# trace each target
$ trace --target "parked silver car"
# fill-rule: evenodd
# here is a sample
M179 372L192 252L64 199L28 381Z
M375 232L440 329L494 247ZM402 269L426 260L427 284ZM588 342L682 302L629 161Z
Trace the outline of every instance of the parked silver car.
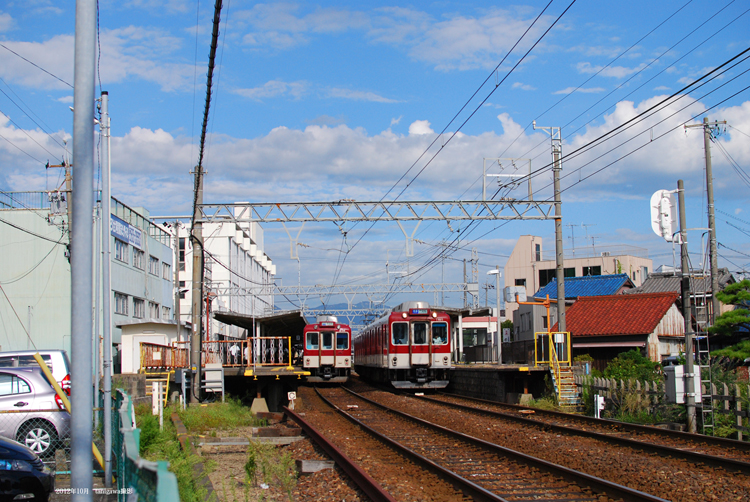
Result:
M63 445L63 440L70 435L70 414L65 411L63 402L57 395L40 368L27 367L25 368L0 368L0 435L20 442L42 457L54 455L55 450Z
M63 350L43 350L32 350L10 351L0 352L0 368L13 367L26 367L30 366L39 367L34 356L38 352L49 368L55 378L68 395L70 395L70 365L67 353Z

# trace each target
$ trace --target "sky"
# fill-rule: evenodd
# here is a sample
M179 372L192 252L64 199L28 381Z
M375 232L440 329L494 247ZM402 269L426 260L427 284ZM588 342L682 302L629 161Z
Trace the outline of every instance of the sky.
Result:
M562 139L562 210L565 247L597 253L611 246L631 245L646 251L656 266L674 264L673 245L651 231L650 199L655 190L676 190L678 179L684 179L689 242L692 267L705 267L706 184L702 129L683 127L703 120L722 121L711 148L720 265L738 274L750 268L750 60L750 9L745 1L614 2L572 1L505 3L440 1L399 4L381 2L255 3L236 0L223 2L205 159L205 203L252 202L475 200L481 199L484 159L504 159L500 165L487 160L491 174L526 174L531 164L534 200L552 199L551 145L548 132L532 126L560 128ZM197 164L214 7L212 2L131 0L100 0L96 92L108 91L112 129L112 194L127 205L146 208L155 216L189 215L192 207L193 167ZM298 259L291 257L288 231L295 236L299 226L265 225L265 246L283 285L339 284L463 282L463 264L476 248L480 286L495 280L485 272L504 264L520 234L543 236L545 255L554 253L554 224L550 221L500 221L475 224L453 221L403 225L415 239L413 256L407 257L403 235L397 224L306 224L299 236ZM44 165L60 163L72 145L75 1L26 0L0 4L0 191L54 190L62 184L62 172ZM528 198L528 183L488 177L488 198ZM463 303L463 295L451 294L445 303ZM309 298L308 305L342 300ZM444 261L436 256L448 246Z

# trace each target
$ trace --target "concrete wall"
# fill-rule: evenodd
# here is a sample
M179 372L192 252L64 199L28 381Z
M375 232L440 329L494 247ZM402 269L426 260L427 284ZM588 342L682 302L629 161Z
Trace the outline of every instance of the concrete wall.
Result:
M496 401L505 402L506 395L505 382L501 377L501 373L496 370L488 369L478 369L460 367L454 369L452 373L448 391L454 393L472 397Z
M0 269L0 280L5 294L0 295L0 350L55 349L66 350L70 355L70 309L71 273L70 264L66 255L68 236L60 227L47 223L49 211L44 209L23 210L25 209L0 210L0 261L3 265Z

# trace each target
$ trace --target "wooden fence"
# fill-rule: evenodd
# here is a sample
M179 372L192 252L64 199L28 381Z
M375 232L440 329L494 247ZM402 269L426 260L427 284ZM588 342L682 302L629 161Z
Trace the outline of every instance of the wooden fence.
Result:
M624 411L639 409L646 409L652 411L661 406L667 405L665 382L643 382L631 380L626 381L577 375L575 381L580 395L587 395L599 394L605 397L610 408L618 409ZM750 412L750 384L736 384L732 385L722 384L718 385L712 384L710 393L714 414L729 415L734 417L731 424L737 435L737 439L749 438L750 429L747 425ZM703 384L702 389L703 396L707 396L708 389Z

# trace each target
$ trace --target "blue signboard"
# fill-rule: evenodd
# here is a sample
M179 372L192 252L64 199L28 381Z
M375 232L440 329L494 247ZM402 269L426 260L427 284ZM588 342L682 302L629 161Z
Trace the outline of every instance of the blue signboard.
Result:
M113 215L111 215L111 234L122 241L127 243L139 249L143 249L142 236L142 231Z

